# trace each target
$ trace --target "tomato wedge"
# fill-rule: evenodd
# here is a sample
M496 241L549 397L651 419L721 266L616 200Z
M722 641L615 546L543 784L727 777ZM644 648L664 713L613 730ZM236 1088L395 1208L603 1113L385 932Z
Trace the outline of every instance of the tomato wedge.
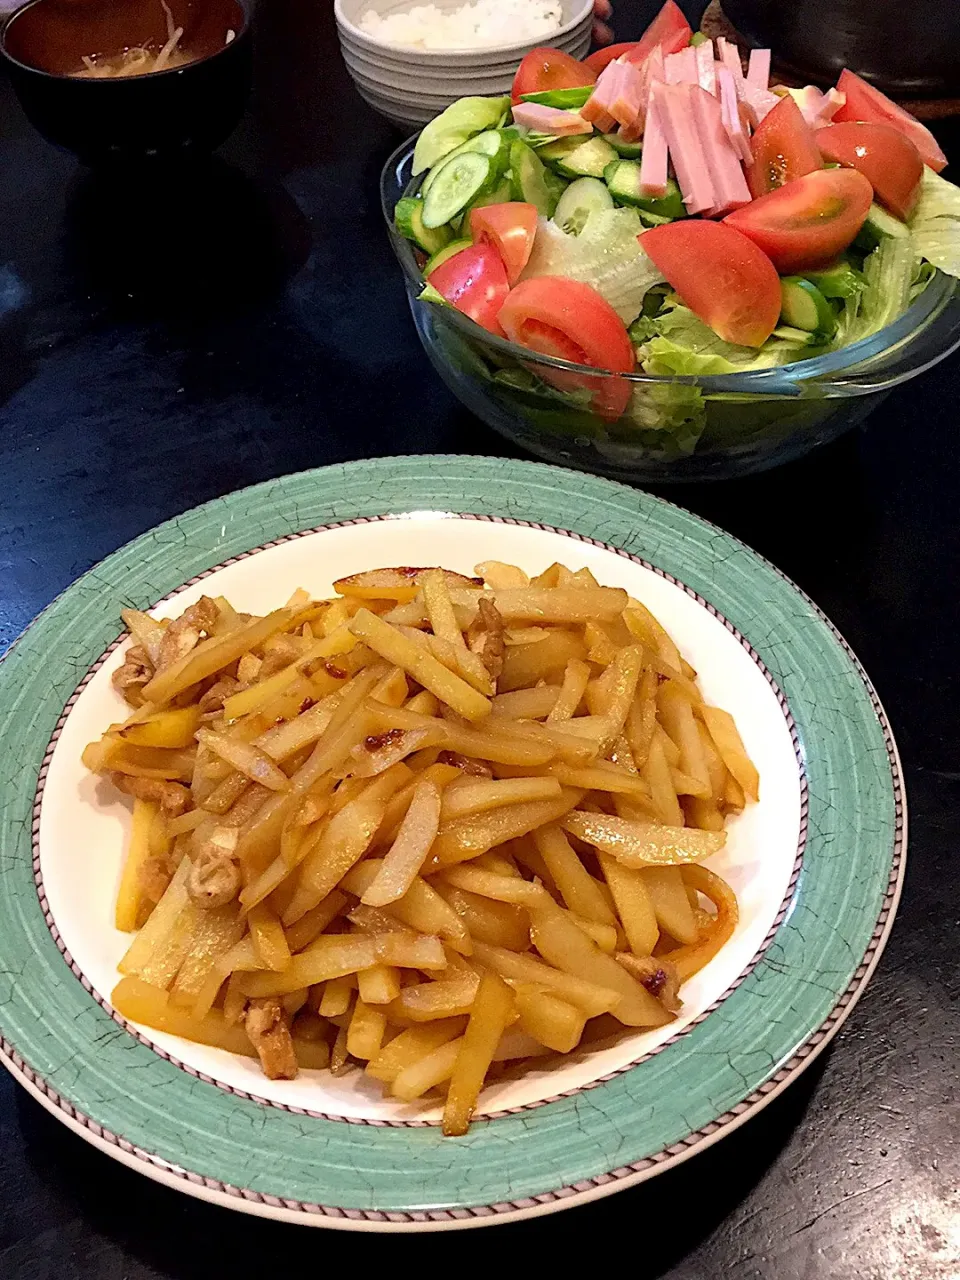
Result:
M503 333L496 318L510 290L505 267L498 252L492 245L485 243L469 246L442 263L430 275L429 282L449 303L480 325L500 337Z
M623 322L607 301L589 285L562 277L538 277L521 282L511 290L500 311L499 320L509 340L538 353L617 373L629 373L635 368L635 353ZM614 421L624 412L631 395L630 384L618 378L598 378L537 366L536 374L559 389L568 391L587 389L593 393L593 409L606 420Z
M845 122L824 127L817 132L817 141L824 158L859 171L870 181L877 199L899 218L907 220L913 211L920 193L923 170L923 162L914 142L888 124Z
M678 52L689 44L692 37L692 30L683 13L672 0L667 1L639 41L622 42L598 50L588 56L583 62L599 76L610 62L627 54L627 61L638 64L643 63L656 46L660 45L664 54Z
M522 202L508 202L474 208L470 214L470 229L474 243L489 243L497 250L505 266L509 284L513 286L517 281L530 256L537 228L538 210L534 205Z
M873 197L873 190L869 181L856 170L842 168L809 173L727 215L723 222L744 234L766 253L780 272L791 273L817 266L835 257L852 242L866 219Z
M642 64L659 44L664 55L678 52L689 45L693 33L690 24L674 0L666 0L655 18L646 29L633 49L627 53L626 60L637 65Z
M753 162L745 171L750 194L756 198L778 188L795 179L823 167L814 131L804 118L795 100L790 96L784 96L762 120L751 140Z
M584 64L593 70L598 77L610 62L633 50L637 47L638 41L630 41L614 44L597 50L583 60Z
M849 70L843 69L836 88L847 96L845 103L833 116L834 123L851 122L881 123L889 125L914 143L923 161L938 173L947 165L947 158L931 132L918 120L877 89Z
M512 87L512 104L518 104L525 94L588 86L596 82L597 72L585 63L577 60L563 51L547 47L539 47L534 49L523 58L517 70Z
M640 236L642 246L684 303L725 341L746 346L762 346L777 325L781 307L780 279L770 259L745 235L722 222L682 220L648 230Z

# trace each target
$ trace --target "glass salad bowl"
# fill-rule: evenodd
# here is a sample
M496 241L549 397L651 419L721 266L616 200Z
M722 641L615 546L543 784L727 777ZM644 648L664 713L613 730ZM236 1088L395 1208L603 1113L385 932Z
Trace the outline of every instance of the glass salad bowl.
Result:
M452 392L487 425L543 459L629 482L656 484L721 479L763 470L797 458L860 424L894 387L924 372L960 346L960 281L938 271L905 313L884 329L844 348L776 367L713 375L665 376L604 372L538 354L489 333L452 307L420 300L424 282L413 245L395 230L393 215L398 200L416 188L411 173L415 138L398 147L385 165L381 180L382 206L393 248L401 265L414 322L429 359ZM611 420L610 405L624 403L626 383L630 389L625 412Z

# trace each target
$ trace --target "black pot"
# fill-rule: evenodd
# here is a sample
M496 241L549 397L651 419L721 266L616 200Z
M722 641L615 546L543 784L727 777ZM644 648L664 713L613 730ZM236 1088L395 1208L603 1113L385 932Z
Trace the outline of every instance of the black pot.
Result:
M169 0L176 23L184 28L183 46L197 59L181 66L140 76L87 79L72 74L82 66L82 56L118 54L128 47L150 43L158 49L166 39L165 17L159 0L33 0L10 17L0 40L12 84L28 119L48 141L73 152L89 165L210 152L230 135L244 112L252 78L251 32L246 11L238 0Z
M832 84L843 67L848 67L887 93L901 97L936 97L960 95L960 0L723 0L723 9L737 30L753 44L772 48L776 57L806 80Z

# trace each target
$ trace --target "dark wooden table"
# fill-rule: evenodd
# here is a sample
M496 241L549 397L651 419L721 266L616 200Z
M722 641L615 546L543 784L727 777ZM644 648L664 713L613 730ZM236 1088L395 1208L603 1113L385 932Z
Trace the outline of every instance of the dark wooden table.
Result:
M804 462L753 479L669 495L744 538L796 580L833 617L871 672L900 739L910 798L910 865L898 923L872 984L832 1046L784 1096L722 1144L653 1182L574 1212L490 1232L405 1239L309 1232L230 1214L162 1189L109 1160L62 1127L0 1072L0 1275L6 1280L186 1280L309 1276L330 1267L351 1276L362 1244L365 1268L455 1266L465 1250L482 1264L548 1273L565 1261L673 1280L956 1280L960 1273L960 1108L958 1104L960 761L957 667L960 461L960 360L955 358L890 396L868 427ZM355 97L337 53L330 0L271 0L260 8L256 99L246 121L215 161L146 204L131 189L94 178L35 137L2 81L0 108L0 649L78 573L127 540L186 507L267 477L340 460L405 452L514 452L451 400L421 353L380 221L377 173L399 137ZM647 16L619 0L618 37L634 36Z

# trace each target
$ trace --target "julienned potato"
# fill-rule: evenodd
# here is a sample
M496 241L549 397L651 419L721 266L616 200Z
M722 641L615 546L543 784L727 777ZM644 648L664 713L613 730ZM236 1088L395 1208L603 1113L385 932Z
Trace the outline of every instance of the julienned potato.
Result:
M577 1049L623 1029L664 1026L680 1009L679 989L730 939L737 922L737 901L729 886L701 863L725 844L725 819L758 798L758 778L729 713L704 704L693 671L652 613L624 592L555 563L533 580L515 567L491 561L469 579L443 569L385 568L343 578L331 600L313 601L302 591L264 618L237 612L224 598L202 598L171 622L124 610L132 642L113 681L133 711L84 751L84 763L134 799L132 831L116 903L116 927L134 933L111 1002L121 1015L156 1029L258 1058L270 1078L292 1078L300 1069L363 1070L401 1101L444 1095L443 1132L466 1133L484 1083L505 1070Z

